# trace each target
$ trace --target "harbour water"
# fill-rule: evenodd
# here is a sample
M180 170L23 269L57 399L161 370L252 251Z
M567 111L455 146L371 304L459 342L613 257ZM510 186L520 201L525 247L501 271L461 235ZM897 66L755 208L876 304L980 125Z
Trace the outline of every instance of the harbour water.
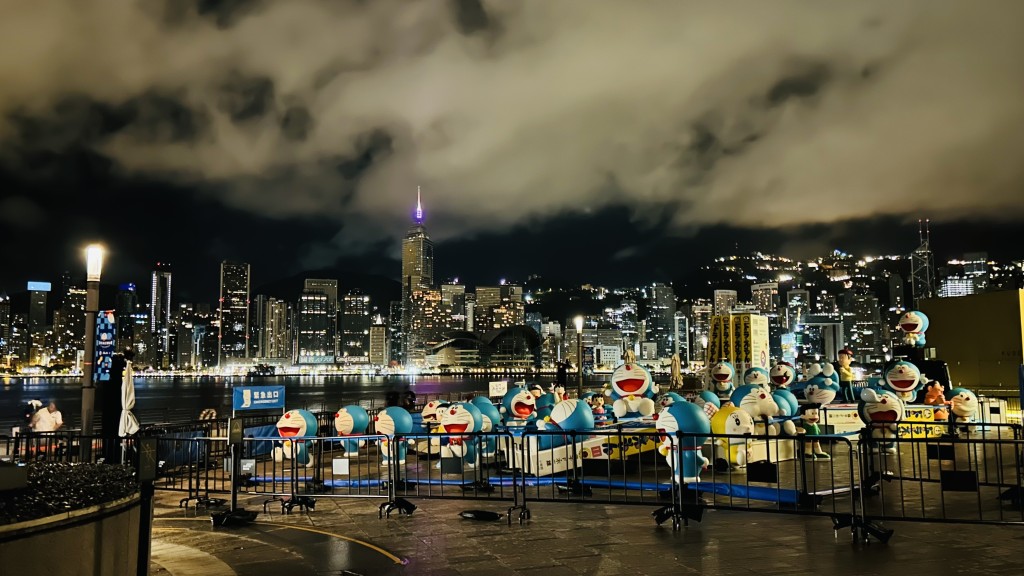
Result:
M323 376L231 377L135 377L136 407L134 411L142 424L188 421L196 418L203 409L214 408L220 416L230 415L231 387L238 385L285 385L287 407L315 410L334 410L344 405L370 399L383 401L388 393L411 391L420 396L436 394L487 394L488 382L503 379L512 385L514 379L482 376L381 376L333 375ZM52 377L0 379L0 435L10 433L11 427L20 424L24 405L31 400L54 401L63 415L67 427L80 427L81 395L80 379ZM588 388L599 387L604 381L599 376L586 382ZM542 377L537 381L546 387L553 379Z

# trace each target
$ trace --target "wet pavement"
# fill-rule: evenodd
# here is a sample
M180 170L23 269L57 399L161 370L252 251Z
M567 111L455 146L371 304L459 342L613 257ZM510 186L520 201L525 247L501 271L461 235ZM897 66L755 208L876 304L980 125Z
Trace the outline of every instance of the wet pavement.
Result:
M830 519L778 513L707 511L702 520L674 533L669 523L657 527L650 514L656 507L561 503L531 504L532 519L525 524L461 519L458 512L477 508L505 514L508 505L497 501L413 500L418 507L411 516L393 513L389 519L378 519L379 498L318 499L313 511L283 514L273 505L263 512L264 496L242 498L241 505L260 514L254 523L242 527L214 528L205 512L178 508L179 493L158 493L151 574L176 576L189 574L253 576L267 574L356 575L448 575L521 574L525 575L700 574L704 575L769 574L899 575L914 574L1024 574L1024 526L987 526L922 523L888 523L896 532L889 544L854 542L849 529L834 531Z

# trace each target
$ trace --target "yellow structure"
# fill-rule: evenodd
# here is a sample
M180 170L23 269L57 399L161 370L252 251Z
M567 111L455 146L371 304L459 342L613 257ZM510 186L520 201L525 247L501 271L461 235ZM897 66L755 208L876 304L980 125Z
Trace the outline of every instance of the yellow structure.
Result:
M709 339L707 351L707 365L711 366L722 358L732 363L736 370L738 378L737 385L741 383L742 374L749 368L758 367L768 370L770 366L769 349L769 325L767 317L755 314L744 313L716 316L711 317Z
M952 382L956 386L962 386L988 395L997 390L1016 396L1018 391L1018 368L1024 361L1024 329L1022 325L1022 311L1024 307L1024 290L1008 290L951 298L934 298L921 301L920 308L929 318L929 327L926 333L927 347L935 349L935 357L948 363Z

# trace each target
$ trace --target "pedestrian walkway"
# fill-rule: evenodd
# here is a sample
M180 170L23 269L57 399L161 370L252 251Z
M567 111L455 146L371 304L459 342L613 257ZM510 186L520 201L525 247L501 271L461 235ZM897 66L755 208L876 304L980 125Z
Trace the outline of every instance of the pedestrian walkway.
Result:
M670 526L656 527L649 514L653 507L562 504L532 504L533 520L525 525L463 520L457 513L471 508L504 512L498 502L414 500L418 508L410 517L393 512L390 519L378 520L379 500L319 498L312 512L262 513L263 497L241 501L247 509L261 512L257 522L245 527L214 529L201 510L198 517L177 507L177 499L168 494L158 504L154 533L153 575L220 574L226 565L238 576L270 574L356 575L530 575L699 574L709 576L748 574L798 575L819 574L871 576L969 573L973 575L1024 574L1024 528L902 523L888 525L898 531L890 543L853 544L848 528L835 533L828 518L791 515L707 511L703 522L674 533Z

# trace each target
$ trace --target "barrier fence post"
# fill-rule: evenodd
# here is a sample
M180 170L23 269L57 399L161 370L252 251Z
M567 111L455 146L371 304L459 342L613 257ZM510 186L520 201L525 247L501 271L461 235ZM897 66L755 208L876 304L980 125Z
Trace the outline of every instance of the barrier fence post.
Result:
M138 535L137 560L137 576L148 576L149 570L153 513L153 498L155 493L154 484L156 477L157 461L156 438L144 438L139 440L138 466L137 471L140 484L140 521Z

